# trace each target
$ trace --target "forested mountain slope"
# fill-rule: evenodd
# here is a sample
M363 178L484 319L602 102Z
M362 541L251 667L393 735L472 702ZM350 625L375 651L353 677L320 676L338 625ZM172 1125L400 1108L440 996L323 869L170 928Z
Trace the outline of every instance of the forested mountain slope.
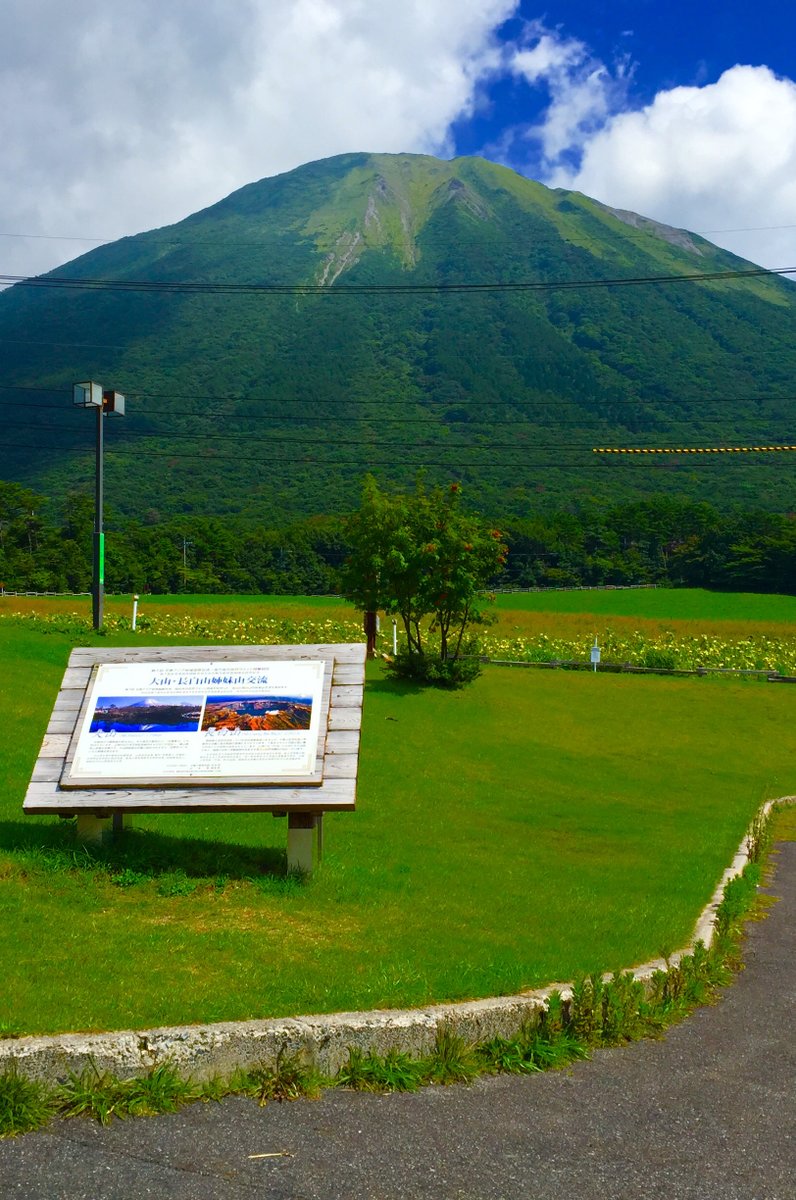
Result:
M610 461L592 454L593 445L711 445L793 442L796 288L778 277L733 276L752 267L701 238L534 182L482 159L437 160L426 156L352 154L321 161L248 186L180 223L104 246L45 276L0 294L0 402L4 427L0 475L57 497L93 479L93 428L89 414L71 409L71 382L91 378L128 395L127 417L106 424L107 495L120 511L152 519L182 512L242 515L272 523L355 507L364 470L405 484L424 466L432 478L461 478L469 500L490 511L524 516L538 506L559 506L574 494L619 501L658 491L785 510L792 506L789 456L722 456ZM605 281L662 278L674 281L605 286ZM728 276L704 282L684 278L714 273ZM69 280L94 281L96 286L64 286Z

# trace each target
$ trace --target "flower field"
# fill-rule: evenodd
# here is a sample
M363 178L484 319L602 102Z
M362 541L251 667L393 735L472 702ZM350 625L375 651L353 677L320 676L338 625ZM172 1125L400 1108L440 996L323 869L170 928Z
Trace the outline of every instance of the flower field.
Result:
M586 663L595 636L602 650L602 664L664 670L718 669L796 674L796 634L783 624L752 626L748 623L673 621L668 628L662 623L601 615L599 628L591 616L565 613L500 613L500 621L480 638L483 654L494 660L524 663ZM234 616L234 601L223 613L175 601L173 607L152 606L140 617L136 634L131 632L129 612L108 612L103 636L117 643L122 638L186 643L253 644L300 644L363 641L362 622L353 609L342 604L297 607L295 616L287 600L278 616L271 605L242 604ZM49 611L39 606L24 612L14 608L0 613L0 620L38 630L69 634L81 643L94 638L89 614L71 611ZM390 621L382 623L380 649L387 653L393 644Z
M120 634L135 641L136 634L182 643L210 641L221 644L301 644L355 642L363 639L361 620L329 618L320 609L317 616L298 619L260 614L255 616L197 615L191 613L156 611L139 619L136 633L131 632L130 615L106 614L102 636L116 640ZM0 613L0 620L47 632L70 634L82 641L94 637L90 616L75 612L31 612Z
M662 670L720 669L777 672L783 674L796 674L796 636L773 636L758 632L735 640L716 634L686 634L674 630L650 631L634 630L627 632L608 627L595 635L601 648L603 665L626 665ZM484 649L490 658L507 661L544 663L549 662L588 661L589 645L583 638L552 636L544 632L515 638L487 637L483 639Z

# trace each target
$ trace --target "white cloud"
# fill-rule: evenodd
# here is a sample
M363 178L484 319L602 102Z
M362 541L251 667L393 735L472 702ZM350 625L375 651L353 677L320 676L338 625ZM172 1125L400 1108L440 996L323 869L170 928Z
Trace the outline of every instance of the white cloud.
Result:
M238 186L317 158L355 150L444 152L449 124L472 106L478 83L497 61L492 31L516 9L517 0L245 0L142 0L125 5L96 0L4 0L0 17L0 142L4 152L0 179L0 233L66 234L111 238L173 221L216 201ZM11 274L40 271L91 247L71 243L0 238L0 270Z
M773 268L796 265L796 84L762 66L733 66L714 82L660 91L649 105L633 111L629 95L634 66L625 58L607 66L596 58L586 44L538 21L527 23L522 44L504 50L503 69L538 92L546 91L546 105L533 123L508 128L490 150L497 157L548 184L579 190L612 206L629 209L672 225L697 231L744 258Z
M776 76L766 67L736 66L726 71L714 84L660 91L651 104L640 111L619 113L610 118L599 131L581 141L582 159L578 169L559 167L550 172L548 183L578 189L615 207L628 208L667 223L707 233L709 239L744 257L771 267L796 266L796 228L755 230L763 226L793 226L796 221L796 83ZM717 231L740 229L744 232L722 233Z
M532 88L546 90L549 98L541 119L533 124L514 127L503 135L503 150L517 150L518 145L532 143L540 147L543 172L549 173L560 165L562 157L579 148L623 102L628 76L627 62L621 59L610 71L595 57L585 43L547 28L540 20L526 23L521 44L510 48L504 64L509 73L524 80Z

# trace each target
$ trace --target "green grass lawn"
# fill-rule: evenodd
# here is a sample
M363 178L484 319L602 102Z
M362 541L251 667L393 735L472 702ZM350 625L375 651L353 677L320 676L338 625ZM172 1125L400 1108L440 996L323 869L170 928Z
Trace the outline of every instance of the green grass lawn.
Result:
M559 591L500 594L495 598L498 612L527 612L557 614L593 614L597 616L633 617L648 620L671 622L690 621L710 624L720 621L766 623L796 622L796 596L713 592L702 589L641 588L637 589Z
M475 685L460 693L424 692L389 682L375 664L368 672L357 812L326 816L326 861L306 884L284 877L285 822L266 815L141 816L120 844L94 857L75 844L72 822L22 815L24 791L70 647L66 636L18 626L0 627L0 659L7 709L0 734L0 978L0 1029L9 1033L118 1028L425 1003L518 990L591 971L628 966L683 944L761 800L793 791L796 689L759 683L489 669Z
M748 621L758 623L796 623L796 596L708 591L704 589L639 588L635 589L591 589L564 591L498 593L494 604L498 613L531 612L554 614L592 614L600 616L635 617L649 620L714 622L721 621ZM194 596L143 596L140 606L172 607L176 604L190 608L248 608L260 605L276 609L331 609L355 617L355 610L337 596L251 596L198 595ZM129 608L129 599L112 597L109 603Z
M587 589L533 592L497 593L495 604L497 613L591 614L659 621L697 621L709 624L719 621L767 623L796 623L796 596L707 591L703 589L629 588L625 589ZM328 610L356 620L356 612L350 604L335 596L288 596L203 594L191 595L140 595L139 610L143 615L148 609L194 612L207 608L212 614L227 609L234 612L262 609L296 614ZM0 597L0 609L83 611L90 616L92 600L88 596L60 598ZM109 612L128 614L132 609L132 596L106 596L106 607Z

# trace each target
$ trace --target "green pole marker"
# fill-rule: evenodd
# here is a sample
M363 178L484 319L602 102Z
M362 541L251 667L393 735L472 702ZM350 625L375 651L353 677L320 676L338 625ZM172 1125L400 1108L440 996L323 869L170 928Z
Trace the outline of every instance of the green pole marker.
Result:
M100 532L99 535L98 550L99 548L98 563L98 581L100 585L104 585L105 546L104 533Z

